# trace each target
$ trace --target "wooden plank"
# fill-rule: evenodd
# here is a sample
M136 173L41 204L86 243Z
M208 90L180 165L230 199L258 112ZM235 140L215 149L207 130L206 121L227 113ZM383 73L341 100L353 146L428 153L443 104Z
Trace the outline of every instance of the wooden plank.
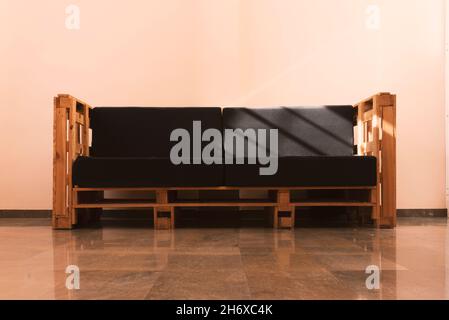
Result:
M168 194L167 190L157 190L156 193L156 202L159 204L167 204L168 202Z
M288 205L290 201L290 195L289 190L279 190L277 195L277 199L278 203L284 205Z
M154 224L155 229L162 230L169 229L174 227L174 208L171 203L169 205L169 197L167 189L161 189L156 191L156 207L154 207L154 211L156 212ZM169 217L160 217L159 214L161 212L169 213Z
M67 128L67 110L59 105L59 98L55 97L54 102L54 117L53 140L53 219L53 225L55 225L57 216L68 216L66 198L67 200L67 172L66 168L67 154L66 144Z
M395 95L393 95L389 93L382 93L377 95L376 94L377 101L379 106L391 106L395 104Z
M323 207L334 206L339 207L343 206L352 207L350 206L357 207L368 207L376 205L374 204L376 203L368 202L358 202L344 201L340 202L334 201L336 202L292 202L291 205L301 207Z
M96 203L82 203L74 205L75 208L156 208L161 207L167 210L163 211L170 211L166 208L177 207L273 207L277 206L277 203L263 202L180 202L165 204L160 204L149 202L148 203L142 202L134 202L116 203L112 202L108 203L102 202Z
M156 221L155 222L155 228L158 230L169 230L171 226L170 218L166 217L158 217Z
M294 225L293 217L289 216L291 217L281 217L279 218L278 227L281 228L292 228Z
M383 107L382 136L382 151L381 155L382 167L382 202L381 225L390 227L394 227L396 224L396 151L396 134L395 130L396 124L395 105Z
M171 207L170 214L171 229L174 229L175 227L175 208L173 207Z
M174 214L174 208L172 207L171 206L169 210L161 209L161 207L158 207L154 208L155 215L154 216L154 228L158 230L163 230L174 229L175 225ZM167 217L160 217L159 214L163 212L166 214L168 213L170 215Z
M358 105L357 114L357 153L358 155L362 155L364 154L363 145L364 141L365 143L364 134L363 115L364 103L362 103Z
M77 136L76 111L76 101L70 97L62 95L58 95L59 107L65 109L67 114L66 122L68 119L68 133L69 134L65 133L65 141L68 139L66 143L67 155L64 165L66 171L65 171L64 175L67 182L66 185L67 190L66 192L67 206L68 204L67 213L67 222L68 220L71 226L76 221L75 212L75 207L73 206L74 198L75 193L72 188L72 164L75 159L77 155L77 146L78 140Z
M288 190L279 190L277 194L278 210L281 211L291 211L290 200L290 191Z
M90 153L89 146L90 148L89 137L90 120L89 115L89 106L85 104L84 111L84 123L82 135L83 151L83 155L88 157Z
M75 101L75 103L78 103L88 107L89 108L91 108L91 106L82 100L75 97L69 94L58 94L58 97L64 98Z
M371 132L372 138L373 152L376 157L378 156L379 149L378 145L379 141L379 119L381 119L381 110L379 105L377 96L376 95L373 99L373 117L371 127L372 134Z
M213 190L217 191L240 190L275 190L279 189L298 190L370 190L376 188L373 186L329 186L307 187L269 187L271 186L263 187L231 187L222 186L218 187L167 187L163 189L170 191L174 191L181 190L179 191L192 190L194 191L199 190ZM101 188L79 187L73 188L77 191L143 191L156 191L162 189L159 187L105 187Z
M380 193L382 189L381 180L382 182L381 171L381 158L380 160L381 147L379 131L379 127L382 117L382 109L379 103L381 100L380 95L373 96L373 108L374 114L372 122L372 135L373 139L371 149L372 155L376 157L376 168L377 182L376 189L372 190L371 195L371 201L376 202L376 206L373 206L372 213L372 218L376 227L380 226L379 225L380 219L381 197Z
M396 225L396 160L395 139L396 121L395 116L396 96L389 93L380 93L362 101L353 107L359 107L357 130L355 134L357 135L357 151L359 155L371 154L377 158L377 184L375 189L372 189L371 202L376 204L373 208L372 217L375 221L377 226L386 226L391 227ZM360 109L365 109L363 104L368 104L372 105L372 110L360 113ZM364 121L363 134L360 124L360 120ZM372 111L372 119L370 122L371 115Z
M277 206L276 205L273 209L273 228L276 229L279 227L279 210Z
M268 202L231 202L174 202L166 204L160 204L149 202L148 203L142 202L128 202L116 203L112 202L84 203L74 205L75 208L156 208L160 207L164 209L164 211L171 211L167 208L176 207L278 207L278 203ZM310 206L321 206L325 207L330 206L374 206L376 203L368 202L351 202L345 201L339 202L336 201L332 202L291 202L289 207L278 211L290 211L293 206L301 206L305 207Z
M68 201L70 218L72 223L77 220L74 216L76 212L74 205L76 202L74 198L75 192L72 192L72 188L73 184L72 179L72 166L77 156L77 152L76 148L77 144L77 137L76 111L76 101L70 98L67 103L69 104L69 115L68 142L68 156L67 160L68 166Z
M390 101L386 99L390 99L391 94L388 92L381 92L373 96L367 98L354 105L354 107L356 107L363 103L371 103L374 96L382 97L381 98L380 102L384 103L388 101ZM389 105L391 104L386 104Z

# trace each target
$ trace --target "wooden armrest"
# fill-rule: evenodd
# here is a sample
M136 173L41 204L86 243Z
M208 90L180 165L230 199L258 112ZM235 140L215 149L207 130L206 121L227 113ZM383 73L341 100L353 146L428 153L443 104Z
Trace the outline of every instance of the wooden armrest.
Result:
M396 95L388 93L380 93L363 100L353 106L357 110L354 122L354 143L357 147L357 155L365 156L370 155L377 157L377 186L378 198L381 208L379 219L380 225L392 227L396 224Z
M59 94L54 99L53 154L53 226L56 228L69 228L76 223L76 215L69 213L72 208L73 199L72 184L72 164L79 155L89 156L90 138L90 125L89 112L91 106L79 99L67 94Z

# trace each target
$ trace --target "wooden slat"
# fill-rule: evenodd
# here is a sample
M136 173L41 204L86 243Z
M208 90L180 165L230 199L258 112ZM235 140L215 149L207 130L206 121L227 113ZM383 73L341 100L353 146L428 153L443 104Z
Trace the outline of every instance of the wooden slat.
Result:
M289 190L288 190L282 189L284 190L279 190L277 195L278 203L282 205L288 204L290 201L290 195Z
M372 212L372 217L375 221L376 226L385 226L392 227L396 225L396 156L395 135L396 121L395 117L396 103L396 96L389 93L379 93L362 101L354 106L359 108L355 132L357 144L357 151L359 155L370 154L377 158L377 187L371 191L371 201L376 203ZM364 112L365 104L372 105L372 110ZM368 136L370 136L370 141L366 141ZM364 126L360 125L364 122ZM367 132L363 132L366 128Z
M67 171L66 167L67 155L67 145L66 141L67 131L67 110L59 104L59 98L56 97L54 103L54 121L53 144L53 215L54 219L58 216L68 216L66 201L67 194ZM53 221L53 225L57 222Z
M368 202L357 202L344 201L340 202L293 202L290 204L299 207L316 207L341 206L349 206L347 207L354 206L374 206L375 204L376 203Z
M281 229L288 228L286 229L295 227L294 226L294 217L292 216L288 216L290 217L279 217L278 220L278 228L283 228Z
M381 93L377 95L376 96L378 105L381 106L391 106L395 105L396 101L396 96L389 93Z
M64 174L66 182L66 186L67 190L63 200L68 202L67 216L68 222L71 225L65 227L69 227L77 222L75 209L76 199L76 194L72 188L72 163L80 152L78 128L77 120L76 100L70 96L58 95L59 108L66 110L67 115L66 122L68 119L68 141L64 143L66 145L67 155L64 165L66 171ZM66 135L63 139L66 141Z
M362 145L365 141L364 136L363 115L364 103L362 103L358 105L357 114L357 153L359 155L364 155L364 151Z
M87 105L85 105L84 110L84 124L82 133L83 153L84 156L89 156L89 139L89 131L90 125L89 110L89 106Z
M277 207L278 204L273 202L231 202L173 202L166 204L160 204L152 202L129 202L117 203L111 202L76 204L74 208L164 208L168 206L173 207ZM300 207L314 207L318 206L322 207L337 206L374 206L376 203L368 202L335 201L333 202L312 202L291 202L287 211L291 210L293 206ZM280 212L285 210L279 209Z
M379 226L380 218L381 195L380 194L382 186L381 183L382 179L381 172L381 166L380 151L381 143L380 145L379 126L380 120L382 117L382 108L379 103L380 101L380 95L373 96L373 108L372 133L372 138L373 140L370 147L371 154L377 158L376 165L377 185L376 189L372 191L371 200L376 201L377 205L373 207L372 212L372 217L377 228Z
M395 105L383 107L383 124L382 128L383 132L382 149L381 157L382 165L382 209L381 224L391 227L396 226L396 156L395 152L396 148L396 138L395 125L396 121L395 116Z
M76 102L73 98L69 98L67 103L69 104L69 121L68 136L69 140L68 149L68 160L67 158L68 166L68 199L70 220L71 220L73 225L76 218L74 217L76 214L74 205L76 204L76 200L74 198L74 192L72 192L72 184L73 186L72 177L72 165L75 160L77 156L77 151L76 147L78 139L77 140L76 117Z
M364 103L368 104L372 103L373 97L377 96L380 97L381 97L381 102L384 103L388 101L389 101L391 94L387 92L381 92L373 96L367 98L354 105L354 107L360 106L359 105Z
M58 94L58 97L65 98L73 100L78 103L88 107L89 108L91 108L91 106L82 100L75 97L69 94Z
M290 203L290 191L288 190L283 189L278 191L277 194L278 210L281 211L292 211L292 209Z
M156 193L156 202L160 204L167 204L168 202L168 194L167 190L157 190Z
M370 190L376 188L373 186L330 186L308 187L242 187L230 187L223 186L219 187L167 187L163 189L172 191L201 190L213 190L217 191L240 190L277 190L281 189L296 190ZM162 189L159 187L137 187L133 188L127 187L121 187L117 188L109 187L98 188L80 187L75 187L74 190L79 191L132 191L156 191Z
M79 204L75 205L75 208L153 208L164 207L164 208L168 206L173 207L272 207L277 206L277 203L269 202L179 202L166 204L148 203L137 202L135 203L99 203Z
M373 116L371 128L372 133L372 151L373 153L377 158L379 150L378 144L379 142L379 120L381 117L381 110L379 105L378 104L378 98L376 95L373 99Z

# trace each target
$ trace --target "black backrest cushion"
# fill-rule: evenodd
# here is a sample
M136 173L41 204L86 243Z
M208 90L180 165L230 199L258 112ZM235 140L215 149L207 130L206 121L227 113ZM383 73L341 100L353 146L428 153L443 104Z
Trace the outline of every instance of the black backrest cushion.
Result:
M321 106L319 107L290 107L268 108L233 108L231 107L223 109L223 123L224 129L234 129L239 128L243 130L248 128L259 129L278 129L279 156L348 156L353 155L353 106Z
M203 131L210 128L215 128L221 131L222 127L221 109L217 107L169 107L165 108L153 107L96 107L91 110L92 144L91 156L104 157L169 157L171 147L177 142L170 142L170 135L173 129L186 128L192 137L192 129L193 121L197 120L201 121Z

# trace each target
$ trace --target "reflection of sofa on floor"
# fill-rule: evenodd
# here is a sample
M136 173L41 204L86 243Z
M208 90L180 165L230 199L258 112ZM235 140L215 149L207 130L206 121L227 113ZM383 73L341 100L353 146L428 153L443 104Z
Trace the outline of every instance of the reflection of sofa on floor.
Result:
M354 106L290 107L272 108L178 108L92 107L70 95L59 95L55 98L53 227L58 228L70 228L74 225L97 218L102 208L153 208L156 228L174 228L174 208L180 207L222 206L231 207L272 207L274 227L293 227L295 208L303 206L334 206L371 207L374 225L391 227L395 225L396 216L395 199L395 96L382 92ZM225 200L202 199L191 201L177 199L177 190L192 190L240 190L267 190L267 199ZM188 133L187 153L180 152L184 163L174 164L169 154L182 137L170 137L176 128ZM155 193L155 199L105 199L104 192L117 191ZM213 137L201 137L202 132L220 133L220 146L212 152L204 153ZM275 174L261 175L261 169L271 165L263 155L275 155ZM254 147L252 157L236 155L242 133L245 152ZM270 129L277 129L278 140L277 151L270 135ZM215 163L205 165L205 154L214 155ZM197 128L200 120L201 131L192 129L195 121Z

